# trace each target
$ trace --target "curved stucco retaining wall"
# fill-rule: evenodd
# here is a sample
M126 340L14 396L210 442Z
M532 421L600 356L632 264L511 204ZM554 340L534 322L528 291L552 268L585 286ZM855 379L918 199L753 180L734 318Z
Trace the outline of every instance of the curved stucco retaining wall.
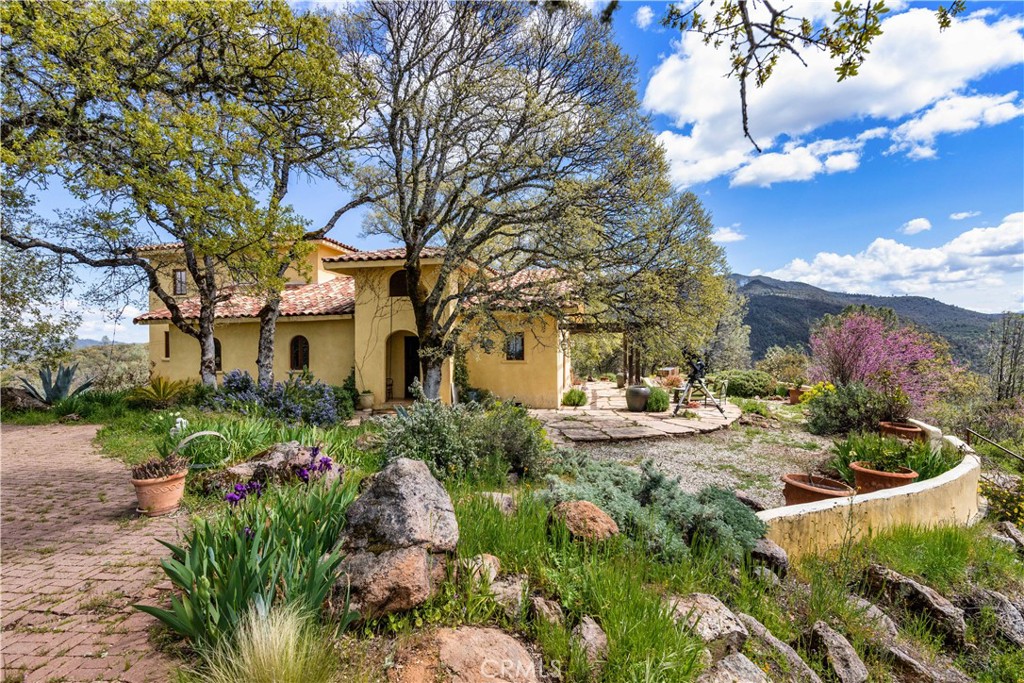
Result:
M852 497L776 508L757 513L768 526L767 537L784 548L792 558L838 547L849 539L854 540L901 525L932 526L946 524L968 525L978 514L978 485L981 461L972 453L965 453L964 459L957 467L935 478L905 486Z

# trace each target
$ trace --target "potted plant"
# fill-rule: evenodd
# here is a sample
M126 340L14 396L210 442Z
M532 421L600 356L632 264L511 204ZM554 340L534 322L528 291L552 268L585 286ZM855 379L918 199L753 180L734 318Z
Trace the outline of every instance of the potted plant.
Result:
M889 381L883 394L883 420L879 422L879 430L882 435L911 440L925 441L925 434L922 428L912 424L908 420L912 405L910 399L904 391L893 383Z
M786 505L794 505L851 496L856 492L851 487L844 483L830 478L809 474L797 473L784 474L781 479L784 484L783 493Z
M849 464L849 469L853 474L855 487L858 493L867 493L901 486L914 482L918 477L918 473L906 466L912 446L893 438L883 438L865 441L859 452L851 452L851 456L859 456L858 460L852 460Z
M188 467L188 461L173 452L165 457L159 457L142 464L133 466L131 470L132 483L135 488L138 501L137 511L151 517L166 515L178 509L183 495Z
M368 410L372 409L374 402L374 395L372 391L368 390L364 390L359 394L358 401L359 410Z
M628 410L632 412L645 412L647 403L651 391L649 387L642 385L634 385L626 388L626 401Z
M803 395L807 390L804 379L800 378L793 386L788 389L789 405L796 405L800 403Z

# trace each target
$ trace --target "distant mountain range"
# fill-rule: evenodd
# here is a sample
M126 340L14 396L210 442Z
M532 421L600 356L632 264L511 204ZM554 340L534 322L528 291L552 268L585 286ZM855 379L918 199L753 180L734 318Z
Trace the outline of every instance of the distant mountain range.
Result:
M111 344L110 340L81 339L77 339L75 343L75 348L77 349L95 346L103 346ZM126 342L113 341L114 344L122 344Z
M750 342L754 359L761 359L769 346L798 344L807 347L811 325L824 315L839 313L847 306L863 304L893 309L898 316L943 337L950 343L952 354L957 360L969 362L974 370L983 367L985 336L991 325L999 319L999 314L986 314L946 304L930 298L915 296L877 296L831 292L804 283L783 281L764 276L750 276L733 274L731 278L748 300L748 311L744 322L751 327Z

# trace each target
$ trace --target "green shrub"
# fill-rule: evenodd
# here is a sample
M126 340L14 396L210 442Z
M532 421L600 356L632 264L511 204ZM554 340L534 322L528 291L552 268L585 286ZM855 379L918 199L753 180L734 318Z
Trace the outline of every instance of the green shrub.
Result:
M135 404L150 408L166 408L177 403L180 399L191 391L189 382L182 380L170 380L160 375L154 375L149 384L134 389L128 397Z
M857 431L867 431L876 429L884 409L882 395L857 383L836 386L835 391L823 391L804 403L808 413L808 428L812 433L821 435L847 433Z
M569 406L576 407L585 405L587 402L587 395L583 390L576 388L572 388L563 394L562 400L561 402L563 406Z
M473 414L475 445L478 459L504 462L510 471L520 477L542 472L549 463L552 447L546 436L541 422L529 415L526 408L507 402L495 402L481 415Z
M398 407L396 416L381 420L381 440L380 449L389 461L401 458L410 458L426 462L434 476L443 480L456 479L475 474L479 467L475 436L472 427L473 419L480 409L464 404L447 406L436 400L421 400L408 409Z
M773 392L775 385L773 378L768 373L757 370L727 370L715 374L714 381L719 386L728 380L727 394L731 396L750 398L756 396L767 396Z
M765 403L755 400L738 398L733 401L740 408L743 413L753 413L768 418L772 417L771 411Z
M643 544L648 552L667 561L675 561L688 553L688 544L696 540L713 544L725 555L737 558L752 548L756 540L764 535L765 527L750 510L741 504L737 506L725 505L721 492L706 490L696 497L685 493L679 488L679 479L670 479L646 461L639 472L612 461L590 461L580 467L574 481L568 482L549 476L550 490L545 495L554 503L570 500L588 500L609 514L629 537Z
M62 417L71 414L76 414L84 420L91 421L104 422L124 416L129 410L126 391L110 391L92 390L87 392L63 399L54 404L53 409L54 413Z
M906 467L913 470L919 474L918 481L934 478L959 464L963 456L955 447L945 443L941 448L933 450L928 442L899 440L870 433L850 435L847 439L835 443L832 450L834 455L831 464L839 473L842 479L852 485L854 481L854 475L848 464L855 461L864 461L871 464L872 469L888 472L898 472L900 467Z
M308 484L274 488L261 495L249 495L228 512L210 519L198 519L180 547L161 541L172 553L172 557L161 562L161 567L181 594L172 596L170 610L148 606L136 606L200 646L211 646L232 635L240 620L253 606L264 611L275 603L288 603L308 613L318 615L335 579L342 557L337 546L345 511L356 495L356 480L328 483L321 478Z
M670 400L668 393L663 389L654 386L651 390L645 409L646 412L664 412L669 408Z
M526 409L507 402L493 402L485 409L476 403L447 406L438 401L420 400L408 409L398 408L396 416L382 421L380 450L389 461L403 457L425 461L435 476L442 480L473 479L503 479L509 471L519 474L539 475L548 467L552 450L540 422L529 415Z
M240 623L236 634L232 639L223 641L211 650L203 653L201 670L179 676L179 683L237 683L242 680L251 683L333 683L338 680L338 661L333 649L324 645L329 639L311 616L292 606L286 605L272 608L266 614L254 608L250 609Z

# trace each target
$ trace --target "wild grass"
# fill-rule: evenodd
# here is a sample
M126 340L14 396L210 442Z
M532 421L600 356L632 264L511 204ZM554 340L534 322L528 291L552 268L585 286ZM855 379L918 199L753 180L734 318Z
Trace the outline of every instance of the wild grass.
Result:
M371 430L373 426L349 427L339 425L326 429L310 426L287 426L275 421L226 413L211 413L188 407L163 411L132 412L103 426L97 434L97 444L108 454L130 465L139 463L175 446L187 435L200 431L214 431L223 435L225 440L214 438L199 438L182 447L181 454L200 467L231 464L248 458L278 442L296 441L307 446L321 444L326 454L339 464L369 471L379 468L380 455L355 448L354 441L362 433ZM189 422L187 430L173 437L168 433L179 416Z
M333 683L340 680L338 658L327 635L305 612L290 606L279 606L262 615L254 608L248 612L234 638L219 645L203 657L201 665L197 670L180 673L177 680L181 683L237 683L242 680L251 683Z

